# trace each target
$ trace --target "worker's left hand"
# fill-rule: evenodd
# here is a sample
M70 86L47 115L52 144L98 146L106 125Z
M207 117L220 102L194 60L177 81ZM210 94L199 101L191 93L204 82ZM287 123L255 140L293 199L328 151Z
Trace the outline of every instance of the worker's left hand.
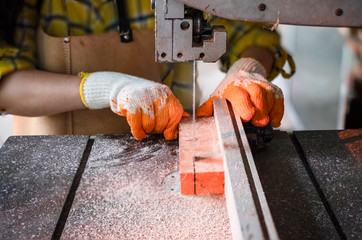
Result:
M270 122L273 127L279 127L284 113L284 100L282 92L277 86L267 81L265 78L266 73L264 68L260 63L253 59L249 58L243 58L234 63L223 80L211 96L207 102L200 106L196 113L197 116L211 116L213 112L213 98L225 98L232 103L231 104L244 122L250 122L255 126L260 127L265 126Z

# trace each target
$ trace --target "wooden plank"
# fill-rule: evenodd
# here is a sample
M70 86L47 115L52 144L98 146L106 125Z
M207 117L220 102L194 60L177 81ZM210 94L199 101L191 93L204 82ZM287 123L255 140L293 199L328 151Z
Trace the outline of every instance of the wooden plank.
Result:
M225 193L227 201L227 206L234 240L235 239L279 239L267 204L254 162L250 147L240 119L236 114L232 107L228 105L225 99L214 99L214 112L215 120L224 161L225 177Z
M208 157L200 159L195 162L195 195L221 194L225 193L224 192L224 175L223 162L221 157Z
M188 196L182 195L173 188L166 188L163 184L178 171L178 141L165 141L163 136L153 135L139 142L129 135L120 135L118 136L97 136L94 142L91 154L76 195L61 239L231 239L231 236L224 195Z
M272 215L279 235L281 239L319 239L323 240L336 239L340 238L315 188L289 136L287 132L274 131L273 140L262 149L255 150L253 154L258 171L269 206Z
M180 164L181 194L190 195L220 194L224 193L224 174L223 163L220 150L215 123L213 117L204 117L202 118L197 118L194 127L193 125L192 118L186 118L181 121L179 127L179 140ZM193 135L195 129L195 139Z
M362 129L357 130L331 131L322 131L294 132L297 140L302 150L302 154L315 177L317 184L321 191L323 196L330 206L330 214L340 232L348 239L361 239L362 233Z
M87 136L21 136L17 137L10 137L0 150L0 239L51 239L59 219L68 194L74 179L89 137Z
M195 186L195 180L194 157L194 151L193 149L195 145L193 137L192 118L183 118L179 125L179 161L180 181L181 193L185 195L192 195L196 193Z

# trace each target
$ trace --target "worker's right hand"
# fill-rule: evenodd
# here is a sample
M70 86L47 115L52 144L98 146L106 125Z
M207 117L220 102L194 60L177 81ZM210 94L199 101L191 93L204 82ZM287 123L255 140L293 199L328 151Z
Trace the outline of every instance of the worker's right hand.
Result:
M282 92L278 87L265 79L266 72L263 66L255 60L250 58L243 58L234 63L223 80L208 100L204 104L200 106L196 113L197 116L211 116L213 112L213 98L225 98L230 101L230 102L238 114L244 122L250 121L255 126L260 127L265 126L270 122L273 127L279 127L284 113L284 100Z
M99 109L109 107L117 114L126 117L131 129L131 132L136 139L141 140L145 138L147 134L151 132L158 133L163 133L165 138L168 140L176 139L178 132L178 124L182 117L184 111L181 105L170 89L165 85L137 77L115 72L97 72L89 74L79 73L83 79L80 88L80 93L84 104L91 109Z

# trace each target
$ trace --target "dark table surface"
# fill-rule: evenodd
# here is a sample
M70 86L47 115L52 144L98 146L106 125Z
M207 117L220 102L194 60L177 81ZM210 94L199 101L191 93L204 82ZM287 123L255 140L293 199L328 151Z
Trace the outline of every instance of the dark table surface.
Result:
M231 235L226 211L224 195L206 196L181 196L177 184L178 141L167 141L153 134L149 139L140 142L128 135L100 135L93 138L89 136L74 135L70 136L15 136L8 139L0 150L0 239L135 239L153 237L160 239L230 239ZM253 154L266 197L278 232L281 239L362 239L362 130L345 130L343 131L301 131L289 133L274 130L274 139L262 149L255 150Z

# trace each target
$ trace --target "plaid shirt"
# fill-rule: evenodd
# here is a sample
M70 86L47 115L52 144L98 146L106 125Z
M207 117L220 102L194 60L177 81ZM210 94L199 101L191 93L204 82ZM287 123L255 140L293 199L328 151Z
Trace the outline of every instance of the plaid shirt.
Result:
M17 20L15 35L15 45L10 45L0 39L0 77L10 72L22 69L29 69L36 68L36 55L35 42L36 30L39 24L42 26L46 33L52 36L60 37L69 36L79 36L89 34L100 33L112 30L116 30L118 26L118 16L115 0L44 0L40 12L40 18L38 15L37 0L25 0L24 6ZM268 77L269 81L274 78L281 72L283 73L282 67L288 58L288 54L281 48L279 35L275 32L270 31L268 27L263 24L248 23L215 18L211 18L211 23L225 26L228 33L227 51L221 59L222 64L225 71L238 59L243 50L249 46L258 45L266 47L274 53L275 61L274 67L272 72ZM181 64L164 64L164 83L170 86L176 96L187 110L191 107L192 91L192 67L189 62ZM151 8L150 0L126 0L129 21L132 29L154 29L155 23L154 16L154 12ZM186 75L185 71L191 73Z

